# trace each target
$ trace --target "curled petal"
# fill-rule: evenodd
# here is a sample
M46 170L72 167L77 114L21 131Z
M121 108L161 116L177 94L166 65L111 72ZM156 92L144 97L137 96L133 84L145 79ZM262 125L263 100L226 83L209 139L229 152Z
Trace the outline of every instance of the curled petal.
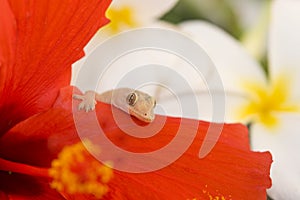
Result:
M79 140L75 128L71 110L72 108L72 98L71 94L73 90L73 87L68 87L61 90L60 96L57 100L53 108L43 113L31 117L18 124L0 138L0 153L1 157L12 161L24 163L42 167L49 167L52 161L65 145L73 144L75 142Z
M135 199L141 197L146 197L150 199L195 199L223 198L242 199L246 197L250 199L263 199L267 196L265 189L271 186L271 181L269 177L269 172L271 160L271 156L268 152L260 153L251 152L249 147L247 129L242 124L225 124L220 137L212 151L204 159L199 159L199 150L209 127L211 123L195 120L166 117L157 115L155 121L148 125L130 117L125 113L111 107L98 103L96 107L96 113L84 113L85 117L79 113L75 113L75 123L80 137L86 137L102 147L102 157L96 157L102 161L111 161L115 170L115 175L110 184L110 189L106 199ZM131 169L142 170L169 162L170 157L181 152L179 157L164 167L153 171L132 173ZM182 144L186 144L191 138L196 129L196 135L188 148L182 148ZM173 146L176 137L180 137L179 149ZM163 148L162 154L150 154ZM156 131L156 134L150 137L146 135ZM138 154L144 154L140 157L134 157ZM105 140L101 134L107 135ZM106 142L107 137L111 142ZM169 145L170 151L166 151Z

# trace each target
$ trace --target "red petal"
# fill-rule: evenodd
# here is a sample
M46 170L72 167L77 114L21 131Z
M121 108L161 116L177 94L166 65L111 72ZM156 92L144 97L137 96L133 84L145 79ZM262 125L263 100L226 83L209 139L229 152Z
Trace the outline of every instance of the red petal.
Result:
M115 170L115 177L110 186L111 191L106 199L139 199L147 197L146 199L223 199L245 199L253 200L266 199L266 189L271 186L271 181L269 175L271 162L272 162L271 154L267 152L261 153L250 151L249 147L248 132L245 126L238 124L225 124L220 137L216 145L207 157L199 159L199 151L208 128L212 123L200 122L198 127L197 134L191 145L186 151L182 152L182 156L170 165L160 170L149 173L128 173ZM170 143L178 133L179 125L185 135L181 139L182 144L189 138L197 121L193 120L167 117L164 123L165 117L157 115L155 121L143 129L141 126L134 126L130 125L130 118L123 112L113 109L113 113L111 107L100 104L97 108L97 115L99 119L99 123L93 123L93 114L89 113L84 117L78 114L77 128L81 126L87 130L80 135L85 135L97 144L102 144L102 153L107 160L113 160L113 166L129 166L139 168L151 164L147 157L143 160L120 157L117 149L106 149L106 144L100 136L98 125L101 127L109 138L116 146L128 151L137 153L146 152L151 152L159 149ZM129 135L120 129L120 126L127 129L131 133L139 133L141 136L147 132L158 129L163 121L164 127L154 136L147 138L137 138ZM166 155L163 157L159 157L154 161L159 162L167 162L170 155ZM178 149L173 149L175 154ZM85 129L77 129L81 132ZM114 122L117 118L118 122ZM141 122L136 121L137 124Z
M1 17L0 27L8 28L4 35L9 40L1 45L1 52L0 59L7 54L2 53L14 51L14 61L11 60L11 56L4 60L0 60L4 64L0 64L6 68L1 70L0 78L0 87L1 91L0 104L0 115L2 120L0 128L0 134L2 134L18 122L36 113L46 110L51 107L57 96L59 89L64 86L69 85L71 72L71 64L83 55L83 48L96 31L102 26L108 22L104 15L107 8L112 0L77 0L73 1L67 0L58 0L42 1L38 0L20 1L9 1L9 7L6 0L1 0L1 12L4 18ZM15 36L17 39L17 44L13 43ZM14 33L13 29L15 24L16 28ZM11 18L13 13L15 19ZM1 81L5 78L5 82Z
M4 199L15 200L30 200L34 199L39 200L37 199L44 200L42 199L52 200L56 200L65 199L57 192L49 187L49 180L45 179L32 177L24 175L12 173L13 174L9 174L6 172L0 172L0 199L3 199L1 195L1 191L5 191L5 195L3 192Z
M9 3L5 0L0 0L1 9L0 16L0 28L1 32L0 37L0 85L0 91L3 91L4 84L9 75L9 74L12 69L11 69L14 58L15 45L16 37L16 26L14 16L12 12L9 8Z
M191 145L178 159L165 168L149 173L128 173L115 170L115 175L110 185L110 191L106 199L208 199L212 198L239 199L266 199L266 190L271 184L269 173L272 156L268 153L257 153L249 150L248 135L246 127L239 124L225 124L218 142L208 156L200 160L198 156L206 131L211 123L201 122L196 128L197 133ZM102 127L109 139L117 146L132 152L140 153L151 152L163 147L175 138L179 124L186 135L181 138L183 143L188 139L198 121L160 116L156 116L155 121L149 125L140 122L134 119L137 126L130 124L131 118L125 113L117 109L111 109L110 105L98 103L96 108L99 122L94 120L95 116L93 112L86 113L77 111L78 100L74 102L75 110L76 127L83 128L78 130L81 136L89 137L97 144L101 144L98 126ZM44 113L31 118L17 126L0 139L0 153L11 160L20 161L41 166L49 165L50 161L63 146L78 140L71 111L71 87L64 89L54 108ZM102 146L102 154L110 160L114 160L114 166L121 164L125 166L129 164L136 167L144 166L144 162L127 162L126 158L118 155L106 148L105 142ZM144 134L150 130L158 129L163 122L163 127L155 136L141 139L130 136L120 129L119 125L125 127L132 133ZM156 162L164 162L166 157L162 157ZM115 119L119 120L117 126Z
M72 144L79 140L74 123L71 108L73 87L69 87L62 89L62 93L56 103L55 107L43 113L31 117L21 122L0 138L0 157L16 162L19 162L42 167L49 167L51 162L57 155L65 145Z

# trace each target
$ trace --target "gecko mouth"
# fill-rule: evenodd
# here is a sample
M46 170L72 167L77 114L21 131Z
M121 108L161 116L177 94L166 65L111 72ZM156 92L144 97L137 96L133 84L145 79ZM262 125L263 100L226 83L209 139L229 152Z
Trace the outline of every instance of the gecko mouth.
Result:
M154 115L152 115L154 114L150 115L146 113L144 115L140 113L138 113L130 109L129 112L129 114L133 116L142 121L149 123L153 121L154 119Z

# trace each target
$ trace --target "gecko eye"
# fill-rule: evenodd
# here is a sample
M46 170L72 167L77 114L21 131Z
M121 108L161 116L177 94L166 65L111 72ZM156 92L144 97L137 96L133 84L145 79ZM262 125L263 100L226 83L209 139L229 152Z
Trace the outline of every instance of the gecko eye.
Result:
M127 104L131 106L134 106L137 101L138 97L136 93L131 93L127 96L126 100Z
M156 107L156 100L154 100L153 108L154 107Z

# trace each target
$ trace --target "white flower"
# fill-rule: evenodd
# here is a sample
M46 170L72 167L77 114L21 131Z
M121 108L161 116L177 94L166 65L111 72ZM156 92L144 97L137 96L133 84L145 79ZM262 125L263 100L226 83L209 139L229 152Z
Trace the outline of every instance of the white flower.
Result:
M89 43L85 49L86 51L90 51L97 45L104 40L113 35L121 32L127 30L142 27L149 26L156 23L162 16L172 9L172 8L179 0L165 0L161 1L157 0L113 0L106 14L110 22L108 25L100 29Z
M144 1L136 0L114 0L109 8L107 12L109 19L111 19L111 23L107 26L111 28L111 31L116 31L116 30L120 31L124 29L123 27L130 28L147 25L157 20L161 17L167 12L176 4L178 0L166 0L162 1L154 0L142 0Z
M186 22L180 25L183 31L187 33L204 48L215 64L222 79L227 97L227 113L226 117L227 121L244 121L252 123L251 130L251 141L253 149L263 151L267 150L271 151L274 161L271 171L273 186L268 192L271 197L277 200L300 199L300 157L298 153L300 150L300 133L298 129L300 121L300 6L300 1L287 0L285 1L274 1L272 8L271 22L268 48L269 76L267 77L259 64L252 58L247 53L242 46L225 32L214 26L203 22L195 21Z
M84 49L85 53L88 54L98 45L110 37L120 32L132 29L150 26L156 26L158 24L163 23L158 19L161 17L173 8L178 1L179 0L162 0L164 1L156 0L113 0L111 4L106 13L108 19L110 19L110 23L104 27L103 27L97 32ZM86 57L85 57L73 64L71 85L74 85L79 69L83 64Z

